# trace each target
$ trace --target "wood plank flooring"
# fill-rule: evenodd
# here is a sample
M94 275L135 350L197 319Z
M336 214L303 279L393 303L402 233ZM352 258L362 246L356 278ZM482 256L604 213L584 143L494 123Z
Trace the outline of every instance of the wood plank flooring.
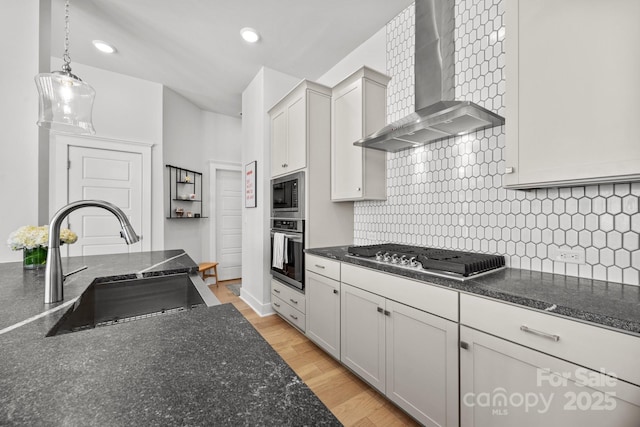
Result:
M209 287L219 300L224 303L230 302L235 306L329 409L345 426L419 426L414 420L397 408L384 397L354 375L304 336L300 332L276 315L264 317L260 317L243 301L226 288L225 284L240 283L240 280L220 282L218 287L211 285Z

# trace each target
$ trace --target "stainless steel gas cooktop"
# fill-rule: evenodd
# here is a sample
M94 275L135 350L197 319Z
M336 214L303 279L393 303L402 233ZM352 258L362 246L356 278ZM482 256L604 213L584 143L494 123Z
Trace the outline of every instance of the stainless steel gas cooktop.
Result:
M505 256L422 247L396 244L379 244L364 246L348 246L348 256L371 260L375 262L393 265L399 267L420 271L437 276L449 278L462 281L488 274L505 268Z

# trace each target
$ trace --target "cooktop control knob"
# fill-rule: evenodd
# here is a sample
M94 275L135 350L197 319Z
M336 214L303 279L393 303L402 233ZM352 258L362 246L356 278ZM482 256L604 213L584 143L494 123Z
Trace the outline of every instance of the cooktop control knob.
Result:
M399 256L397 254L393 254L391 258L391 263L394 264L398 264L399 260Z
M379 252L376 252L375 257L376 261L382 261L384 257L383 253L381 251L377 251Z
M400 265L405 266L405 265L409 264L409 259L405 256L407 255L402 255L399 262L400 262Z
M390 256L389 252L385 252L385 254L383 256L383 262L389 262L391 260L391 256Z
M414 267L418 267L418 263L416 259L416 257L411 257L409 260L409 266Z

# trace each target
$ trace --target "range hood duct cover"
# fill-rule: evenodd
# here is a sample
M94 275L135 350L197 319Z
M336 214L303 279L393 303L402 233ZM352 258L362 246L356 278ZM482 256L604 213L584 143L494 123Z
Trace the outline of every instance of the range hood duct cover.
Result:
M454 101L455 87L454 0L415 0L415 112L354 143L357 146L391 152L395 152L415 147L447 138L505 124L504 118L470 101Z

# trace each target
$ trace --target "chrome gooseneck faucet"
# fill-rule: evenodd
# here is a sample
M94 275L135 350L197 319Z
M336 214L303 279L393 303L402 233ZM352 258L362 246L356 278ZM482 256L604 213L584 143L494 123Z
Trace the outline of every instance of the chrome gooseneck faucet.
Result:
M45 304L58 302L63 300L63 283L64 279L60 254L60 230L62 221L72 212L80 208L87 207L97 207L105 209L114 214L120 222L122 228L121 235L125 240L127 244L132 244L139 241L139 237L135 232L126 215L116 206L108 202L97 200L81 200L69 204L60 209L51 219L49 227L49 234L48 251L45 278Z

